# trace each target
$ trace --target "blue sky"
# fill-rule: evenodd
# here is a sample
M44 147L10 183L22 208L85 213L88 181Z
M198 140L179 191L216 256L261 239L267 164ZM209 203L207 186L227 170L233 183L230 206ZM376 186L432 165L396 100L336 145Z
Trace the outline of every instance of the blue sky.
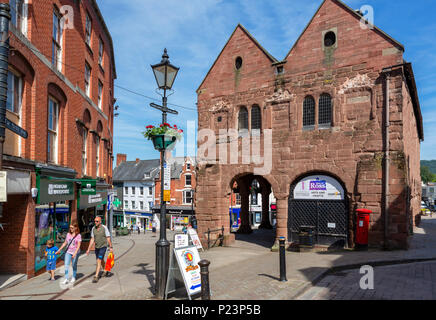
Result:
M174 94L168 98L169 106L179 112L178 116L169 115L168 123L175 123L186 131L188 121L197 122L196 90L238 23L242 24L259 42L268 51L279 60L283 59L316 11L323 0L162 0L97 0L113 39L115 49L117 76L115 94L120 115L115 119L114 138L114 153L126 153L129 160L159 158L158 152L153 149L151 141L147 141L141 134L145 125L161 123L161 113L148 106L152 102L160 104L162 98L155 92L156 85L150 65L160 62L164 47L168 49L170 61L181 69L173 86ZM364 0L344 0L346 4L355 9L367 4L374 8L374 24L405 46L405 59L413 64L424 122L425 140L421 145L421 158L425 160L436 159L436 112L434 108L436 104L436 20L434 16L436 5L435 0L397 1ZM185 145L186 152L191 155L195 153L195 145ZM126 88L143 95L135 95L120 88Z

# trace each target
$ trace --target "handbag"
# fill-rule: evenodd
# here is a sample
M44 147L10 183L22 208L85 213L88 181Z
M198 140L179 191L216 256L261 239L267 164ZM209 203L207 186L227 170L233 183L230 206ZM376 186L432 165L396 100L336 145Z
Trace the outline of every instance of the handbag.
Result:
M65 255L68 250L69 247L74 240L79 234L79 232L69 243L67 247L64 252L60 255L60 259L65 260Z

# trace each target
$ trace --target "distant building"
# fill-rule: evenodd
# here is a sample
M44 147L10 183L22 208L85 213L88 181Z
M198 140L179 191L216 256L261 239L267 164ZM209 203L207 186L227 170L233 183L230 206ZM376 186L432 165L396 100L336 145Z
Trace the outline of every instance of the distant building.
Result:
M196 173L195 169L196 163L195 159L190 157L179 157L175 158L171 158L167 163L171 166L171 201L167 205L167 228L174 229L179 229L190 222L190 218L195 215L195 203ZM160 174L155 179L155 205L153 208L153 213L160 214L160 203L161 185Z
M423 183L422 186L422 200L426 200L427 201L431 204L433 204L435 203L436 195L436 183L430 182L426 184Z
M121 206L123 217L122 222L119 216L119 209L116 215L114 212L114 226L125 226L129 227L133 225L139 226L143 230L151 230L151 224L153 220L152 208L154 204L155 191L154 188L154 179L159 173L160 159L148 160L125 161L126 155L117 154L117 166L114 171L114 186L118 191L117 197L121 202Z

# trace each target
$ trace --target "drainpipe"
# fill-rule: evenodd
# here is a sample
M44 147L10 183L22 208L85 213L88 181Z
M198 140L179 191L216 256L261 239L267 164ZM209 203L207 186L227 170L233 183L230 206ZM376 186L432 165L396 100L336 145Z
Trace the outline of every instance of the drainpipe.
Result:
M389 71L385 74L386 76L386 91L385 95L386 99L385 112L385 128L384 133L385 137L384 168L384 187L385 191L384 208L384 245L386 250L388 248L389 226L389 178L390 160L389 156L390 144L389 136L390 118L390 76Z
M0 6L0 75L0 170L2 169L3 161L3 147L5 139L5 130L6 108L7 98L8 82L7 84L8 77L9 55L9 23L11 19L10 12L10 7L8 3L1 3ZM0 218L2 217L3 211L3 203L0 203Z

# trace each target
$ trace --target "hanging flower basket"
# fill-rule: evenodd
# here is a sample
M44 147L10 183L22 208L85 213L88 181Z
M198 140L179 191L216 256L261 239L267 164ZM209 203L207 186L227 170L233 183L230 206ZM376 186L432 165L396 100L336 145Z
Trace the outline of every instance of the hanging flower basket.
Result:
M155 149L160 151L167 150L172 150L175 146L175 142L181 140L183 132L184 130L178 129L176 125L172 126L168 123L164 123L157 127L150 125L146 127L146 131L143 132L144 137L152 141Z

